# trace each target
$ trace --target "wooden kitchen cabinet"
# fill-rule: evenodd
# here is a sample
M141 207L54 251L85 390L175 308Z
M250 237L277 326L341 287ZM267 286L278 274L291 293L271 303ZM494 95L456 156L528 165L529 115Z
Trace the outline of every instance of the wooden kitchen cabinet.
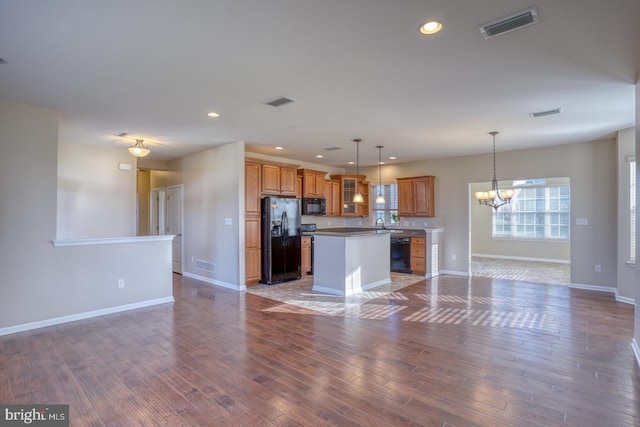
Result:
M296 196L296 178L297 180L296 168L289 167L270 164L262 164L262 183L261 194L277 195Z
M312 262L311 255L311 242L312 236L301 236L301 271L302 275L308 275L311 271Z
M411 237L410 248L410 267L413 274L421 275L425 275L426 269L426 239L423 237Z
M341 199L340 188L340 181L336 180L325 180L324 185L325 189L324 196L326 200L326 216L340 216L340 203Z
M331 180L337 180L340 184L340 193L339 208L340 216L359 216L363 217L368 216L368 200L369 202L368 190L369 186L365 175L331 175ZM353 203L353 197L358 189L363 194L363 203Z
M261 244L260 232L261 212L260 201L261 179L261 164L253 161L245 161L245 283L248 285L258 284L261 277Z
M308 169L298 169L297 172L298 176L302 176L302 197L315 198L325 198L325 187L324 185L326 172Z
M424 176L420 177L398 178L398 215L401 217L431 217L435 216L435 211L434 176Z

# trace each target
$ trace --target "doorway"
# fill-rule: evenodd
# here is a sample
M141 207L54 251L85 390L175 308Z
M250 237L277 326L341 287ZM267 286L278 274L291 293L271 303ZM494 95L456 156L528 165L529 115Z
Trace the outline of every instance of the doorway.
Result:
M514 191L513 200L497 209L479 204L475 197L475 192L491 188L491 183L470 183L469 234L469 271L471 275L499 279L570 285L570 181L568 177L560 178L522 179L498 182L500 190L510 189Z
M171 187L153 189L151 192L150 209L150 234L155 235L174 235L172 246L172 271L176 273L182 274L182 260L183 256L182 251L183 243L182 239L183 213L183 185L169 186Z

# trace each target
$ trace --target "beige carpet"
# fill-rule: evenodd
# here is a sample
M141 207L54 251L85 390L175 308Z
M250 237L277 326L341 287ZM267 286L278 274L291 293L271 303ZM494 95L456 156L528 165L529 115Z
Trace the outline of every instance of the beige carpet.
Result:
M380 286L356 295L345 297L316 292L312 291L313 281L313 276L306 276L299 280L271 285L259 285L248 287L247 292L297 307L298 309L293 311L291 307L284 308L279 306L273 307L270 311L304 312L310 310L333 316L347 316L354 311L358 311L358 317L362 317L362 305L372 300L383 298L391 300L396 299L406 299L407 297L396 292L396 291L425 279L423 276L391 272L391 284Z

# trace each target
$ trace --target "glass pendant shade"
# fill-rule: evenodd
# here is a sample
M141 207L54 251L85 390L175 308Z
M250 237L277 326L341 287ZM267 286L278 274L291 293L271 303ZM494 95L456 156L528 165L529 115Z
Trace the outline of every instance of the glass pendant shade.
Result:
M359 144L361 141L361 139L355 139L352 141L356 142L357 147L356 168L356 192L353 198L353 203L363 203L364 201L363 195L360 193L359 188Z
M143 144L143 140L141 139L136 139L136 144L128 148L129 152L134 156L139 158L147 156L150 152L150 149Z
M385 200L383 195L382 193L381 172L381 167L382 163L381 158L381 150L384 146L376 146L377 149L378 147L379 153L379 188L380 190L375 202L377 204L385 204Z

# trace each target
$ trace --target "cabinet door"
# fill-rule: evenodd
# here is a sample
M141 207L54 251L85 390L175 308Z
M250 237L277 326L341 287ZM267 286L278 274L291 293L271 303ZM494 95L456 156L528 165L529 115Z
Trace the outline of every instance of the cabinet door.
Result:
M356 216L356 206L353 200L356 190L356 178L342 178L342 198L340 207L340 211L342 216Z
M435 216L434 201L434 176L425 176L427 177L414 178L413 183L414 216L422 216L431 217Z
M340 182L336 181L330 181L331 185L331 214L329 215L336 216L340 216L340 204L341 200L340 196Z
M411 254L410 261L412 273L415 274L424 275L426 271L426 261L425 257L426 253L426 239L421 237L411 237Z
M248 162L245 165L245 212L249 214L255 214L259 215L261 210L260 205L260 164L256 163Z
M270 194L280 194L280 167L270 165L262 164L262 192Z
M324 197L324 192L325 174L320 172L316 172L315 175L315 186L314 190L315 196L313 197L317 197L321 198Z
M301 237L301 271L303 275L308 274L311 270L311 237Z
M297 176L296 169L281 167L280 170L280 194L285 195L289 195L296 196L296 182Z
M304 170L303 187L303 197L317 197L316 192L316 176L315 172Z
M259 215L254 217L245 217L245 280L247 284L254 284L258 283L261 277L261 259L260 236L260 219Z
M397 179L398 185L397 189L398 193L398 214L402 219L402 217L413 216L413 195L412 188L413 188L411 179Z

